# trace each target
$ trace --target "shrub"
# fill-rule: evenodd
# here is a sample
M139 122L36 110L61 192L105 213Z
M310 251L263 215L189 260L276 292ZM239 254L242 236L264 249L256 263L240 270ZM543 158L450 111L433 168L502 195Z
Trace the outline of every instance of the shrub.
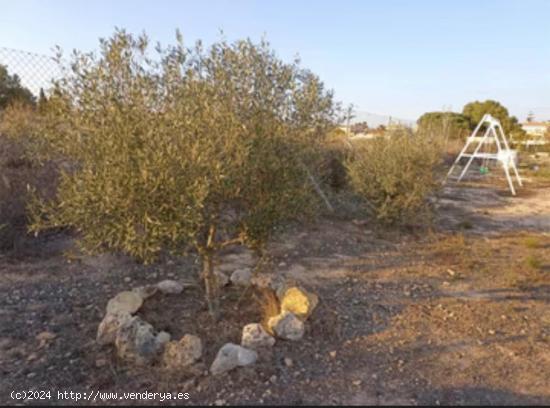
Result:
M319 177L323 183L336 191L338 191L347 186L347 177L345 161L350 152L352 147L345 132L338 127L329 132L325 141L322 147L323 154L319 173Z
M421 133L427 133L438 134L447 140L459 140L462 144L470 132L470 123L468 118L461 114L453 112L427 112L420 117L417 122L418 126L418 131Z
M436 169L441 160L441 143L436 139L420 134L414 134L409 129L399 128L390 132L386 132L385 136L374 139L354 142L354 154L346 161L350 183L353 189L364 199L369 210L380 221L391 224L418 221L430 213L428 198L439 185Z
M300 219L315 214L318 199L306 174L317 169L319 158L318 147L332 124L334 112L332 96L314 74L300 68L297 61L291 64L281 62L264 42L238 41L233 44L218 42L205 51L199 42L193 49L184 47L179 34L177 45L165 48L157 47L157 54L150 56L147 36L136 37L119 30L111 39L101 41L101 55L75 53L70 73L58 82L42 112L43 124L35 139L49 158L62 157L68 162L61 172L59 189L54 200L35 199L32 206L33 231L54 227L72 227L80 233L82 247L90 252L121 250L149 263L164 249L181 252L191 243L202 257L207 298L211 314L218 316L218 287L213 270L213 258L219 249L236 242L259 248L276 225L288 219Z
M44 196L50 196L55 191L56 177L56 168L51 162L41 166L31 158L29 146L30 142L27 131L37 125L37 117L35 111L27 104L14 103L6 108L0 115L0 226L0 249L15 249L20 238L26 234L27 224L26 207L29 196L27 186L31 186L40 190Z

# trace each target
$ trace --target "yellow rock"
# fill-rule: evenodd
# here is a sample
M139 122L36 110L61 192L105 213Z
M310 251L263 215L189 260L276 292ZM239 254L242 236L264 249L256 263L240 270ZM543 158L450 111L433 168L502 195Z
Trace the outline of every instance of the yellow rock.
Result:
M309 317L319 302L318 296L316 294L309 292L302 288L296 287L291 287L285 291L281 301L281 310L290 312L299 318L304 321Z

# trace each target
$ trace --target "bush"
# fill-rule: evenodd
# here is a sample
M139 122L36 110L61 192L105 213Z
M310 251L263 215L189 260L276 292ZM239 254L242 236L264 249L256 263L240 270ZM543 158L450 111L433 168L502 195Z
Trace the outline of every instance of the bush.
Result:
M213 257L220 248L237 242L259 248L276 225L286 220L303 218L316 213L317 197L307 175L317 168L320 159L319 146L333 121L334 109L331 93L325 91L317 77L299 67L297 62L286 64L277 58L266 43L256 44L246 41L216 43L206 52L199 43L192 49L184 47L179 37L176 46L157 49L158 54L151 57L146 36L138 38L119 30L111 39L101 41L101 55L76 53L72 63L72 71L57 84L42 112L42 127L33 134L47 158L64 158L68 162L61 172L59 189L54 200L42 200L38 195L32 205L33 231L54 227L72 227L80 233L82 247L90 252L120 250L149 263L164 249L181 253L191 243L201 255L208 302L212 315L217 317L217 284L213 269Z
M354 142L354 153L347 161L348 174L351 186L365 201L369 211L380 221L391 224L420 221L430 214L429 197L440 186L436 170L441 161L441 142L435 139L422 134L413 134L409 129L401 128L386 133L384 137L368 140Z
M26 207L29 196L27 187L33 187L40 190L44 196L51 196L55 192L56 178L56 169L52 162L42 165L34 161L30 155L29 145L30 141L26 131L36 126L37 117L34 110L28 104L16 104L10 106L0 114L0 246L2 250L14 249L22 236L26 235L27 224Z
M335 191L339 191L347 186L347 173L345 165L345 161L350 152L352 147L345 132L338 127L329 132L322 147L322 159L319 172L319 176L323 184L328 186Z
M434 134L438 134L446 140L451 141L457 140L461 143L463 143L470 133L470 123L468 118L462 114L451 112L427 112L420 117L417 122L418 126L418 132L426 134L429 133Z

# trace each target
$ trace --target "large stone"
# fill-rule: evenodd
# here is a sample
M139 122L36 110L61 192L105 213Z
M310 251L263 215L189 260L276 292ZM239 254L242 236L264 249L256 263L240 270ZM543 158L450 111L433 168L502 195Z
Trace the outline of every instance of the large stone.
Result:
M133 314L137 312L143 303L143 299L142 295L137 292L131 291L124 291L117 294L114 298L110 299L107 305L107 314L115 315L118 314Z
M172 280L163 280L156 285L157 287L160 291L161 292L165 294L179 294L183 291L184 287L182 284L176 281Z
M125 323L131 319L131 315L128 313L124 313L120 314L107 314L102 321L98 327L97 335L96 339L97 339L98 344L102 345L113 344L115 341L117 330Z
M269 319L268 324L269 328L279 337L283 339L290 340L298 340L302 338L304 334L305 329L303 321L301 320L292 313L288 311L284 311L280 313L280 314Z
M210 368L210 372L214 375L218 375L231 370L239 366L246 366L255 363L258 357L257 353L253 350L250 350L232 343L228 343L221 347L217 354L215 359Z
M220 270L215 268L214 271L215 276L219 287L223 287L229 284L229 279L227 275L223 272Z
M145 300L153 296L157 293L158 289L156 285L145 285L147 286L142 286L132 289L132 292L136 293L139 296L144 300Z
M302 288L298 287L291 287L286 290L281 300L281 310L290 312L299 318L305 321L311 314L319 302L318 296L316 294L309 292Z
M117 355L122 359L138 365L147 365L153 363L163 349L169 337L167 337L165 331L155 335L153 326L136 316L134 316L120 326L116 333L115 344L117 351Z
M251 323L244 326L242 334L241 345L243 347L255 350L266 347L272 347L275 343L276 339L266 332L262 325L258 323Z
M179 341L172 341L167 344L164 350L163 359L165 366L174 369L185 367L191 365L200 359L202 355L202 343L200 338L196 336L187 334L182 337Z
M230 279L233 284L239 286L248 286L250 283L252 276L252 272L250 268L242 268L240 269L236 269L231 275Z

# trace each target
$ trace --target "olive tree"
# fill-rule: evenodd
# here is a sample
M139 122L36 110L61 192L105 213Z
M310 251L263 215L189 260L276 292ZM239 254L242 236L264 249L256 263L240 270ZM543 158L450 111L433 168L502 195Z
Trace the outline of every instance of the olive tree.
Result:
M424 221L430 218L431 212L430 198L440 185L441 177L438 170L442 154L442 141L440 136L423 133L414 133L408 128L395 128L372 140L358 140L353 142L354 149L345 162L351 188L363 199L367 209L376 219L386 224L404 224Z
M109 39L100 41L100 54L74 52L70 69L56 84L42 114L42 126L36 137L43 153L64 159L56 199L44 200L37 196L30 207L35 231L53 227L71 227L80 234L82 248L91 252L120 250L147 262L153 261L163 249L182 253L190 244L197 249L203 262L202 274L210 313L215 317L219 315L218 288L213 263L217 250L234 243L256 247L264 243L276 225L286 220L301 219L315 214L318 202L311 180L319 159L318 146L332 124L336 109L332 96L314 74L299 67L299 61L288 63L281 61L264 41L258 44L245 40L229 43L221 40L205 50L200 42L188 49L178 33L176 45L151 49L146 35L135 36L119 30Z

